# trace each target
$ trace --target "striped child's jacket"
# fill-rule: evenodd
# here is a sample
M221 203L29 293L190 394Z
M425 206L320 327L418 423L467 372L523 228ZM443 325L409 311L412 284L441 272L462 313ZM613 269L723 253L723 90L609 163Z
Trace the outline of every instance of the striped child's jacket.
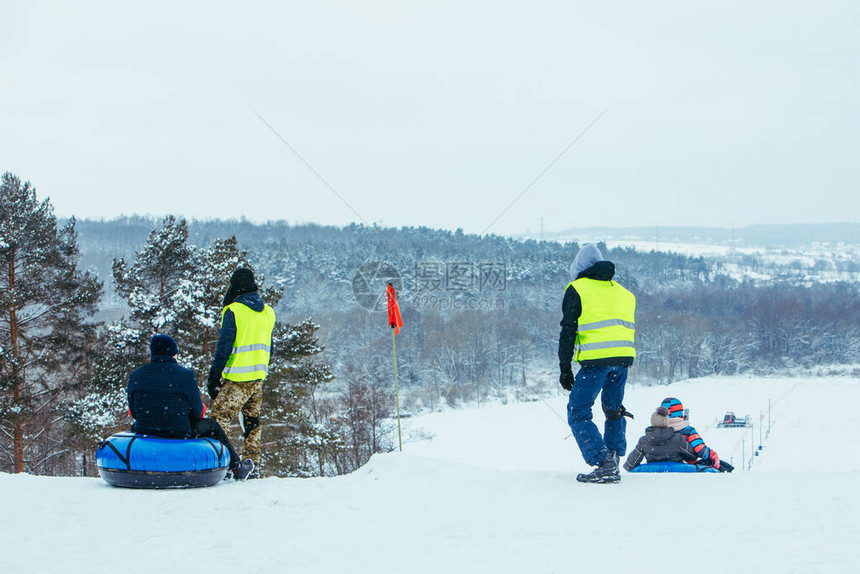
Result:
M687 425L682 427L674 421L670 420L670 426L676 429L676 432L682 435L692 448L697 457L704 460L711 460L715 468L719 468L719 458L716 452L708 447L703 440L694 427ZM682 423L685 421L678 421Z

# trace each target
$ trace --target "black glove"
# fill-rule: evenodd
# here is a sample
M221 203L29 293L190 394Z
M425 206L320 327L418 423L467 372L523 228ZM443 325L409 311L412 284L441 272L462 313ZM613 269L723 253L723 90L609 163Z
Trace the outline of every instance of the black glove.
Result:
M721 460L720 463L719 472L723 472L730 473L734 470L734 467L730 464L723 460Z
M212 400L215 400L220 391L221 387L221 382L220 377L209 377L207 384L207 390L209 395Z
M568 365L560 365L561 371L559 381L562 387L567 391L571 391L574 383L574 376L571 367L568 363Z

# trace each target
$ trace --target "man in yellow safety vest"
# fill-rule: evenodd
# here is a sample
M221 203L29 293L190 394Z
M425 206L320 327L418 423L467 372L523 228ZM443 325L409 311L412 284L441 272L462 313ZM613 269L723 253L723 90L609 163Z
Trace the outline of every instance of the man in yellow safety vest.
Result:
M618 458L626 453L626 416L631 417L622 404L628 368L635 358L634 340L635 324L635 295L613 280L615 267L611 261L604 261L600 250L594 244L584 244L570 268L572 281L565 290L558 353L561 373L560 382L563 388L570 392L568 407L568 422L585 461L596 468L592 473L577 475L578 482L611 483L620 481ZM603 437L592 419L592 407L599 393L606 418ZM571 363L575 359L581 367L574 378Z
M224 299L220 334L208 378L207 389L212 401L210 405L211 415L225 431L240 412L243 432L242 458L250 458L256 466L247 478L259 478L260 448L261 435L260 422L260 413L262 401L262 385L269 369L269 362L272 351L272 335L276 319L274 309L262 301L252 270L240 267L232 275L229 288Z

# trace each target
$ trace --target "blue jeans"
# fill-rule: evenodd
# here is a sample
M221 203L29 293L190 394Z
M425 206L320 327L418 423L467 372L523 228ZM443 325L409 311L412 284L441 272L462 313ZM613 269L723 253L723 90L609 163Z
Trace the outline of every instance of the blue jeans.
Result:
M620 410L623 400L628 367L624 366L609 366L605 367L584 367L577 373L573 387L569 397L568 412L568 422L585 461L590 465L597 466L601 463L607 451L612 450L620 456L626 454L626 420L623 416L615 420L606 419L603 438L593 420L592 408L598 393L601 393L601 402L604 410Z

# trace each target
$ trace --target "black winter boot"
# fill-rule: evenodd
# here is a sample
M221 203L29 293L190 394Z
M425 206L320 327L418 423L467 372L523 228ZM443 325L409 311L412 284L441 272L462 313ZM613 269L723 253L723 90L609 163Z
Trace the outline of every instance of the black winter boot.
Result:
M610 450L604 456L602 463L593 471L587 474L577 474L577 482L596 483L616 483L620 481L620 477L618 465L619 457L615 452Z
M245 459L235 468L233 470L234 479L237 481L243 481L248 479L255 469L255 465L252 459Z

